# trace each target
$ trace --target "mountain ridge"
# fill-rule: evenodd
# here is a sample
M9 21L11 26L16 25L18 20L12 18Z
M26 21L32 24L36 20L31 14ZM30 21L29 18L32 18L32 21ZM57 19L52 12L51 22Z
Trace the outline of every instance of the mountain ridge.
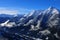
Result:
M1 27L3 31L3 37L10 38L14 40L14 37L15 39L20 40L20 37L24 40L26 39L26 40L36 40L39 39L39 40L60 40L60 10L59 10L53 7L49 7L48 9L45 10L35 10L31 12L28 15L24 15L21 18L18 18L18 21L16 19L17 23L14 21L14 24L13 21L12 22L9 22L10 20L8 20L2 24L6 23L6 26L5 25L3 27ZM7 26L9 24L11 25L10 23L13 23L11 27ZM16 16L12 19L15 20L16 17L18 17ZM22 37L22 36L24 36ZM30 14L31 13L31 14ZM8 23L7 23L8 22ZM0 25L1 26L1 25ZM17 36L17 37L16 36ZM15 37L16 37L16 38ZM24 39L23 39L24 38Z

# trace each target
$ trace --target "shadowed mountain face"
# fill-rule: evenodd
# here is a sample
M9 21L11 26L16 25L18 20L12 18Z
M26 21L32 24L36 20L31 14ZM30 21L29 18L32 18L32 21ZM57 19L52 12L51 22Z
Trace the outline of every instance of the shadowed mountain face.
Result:
M2 38L7 38L7 40L60 40L60 10L57 9L58 8L50 7L47 9L46 10L34 10L27 15L7 16L4 17L4 16L1 18L1 17L0 18L2 19L0 21L2 21L3 20L3 22L0 22L0 33ZM2 18L6 18L4 20ZM3 14L4 15L4 14ZM2 16L2 15L1 16ZM8 18L7 17L8 17Z

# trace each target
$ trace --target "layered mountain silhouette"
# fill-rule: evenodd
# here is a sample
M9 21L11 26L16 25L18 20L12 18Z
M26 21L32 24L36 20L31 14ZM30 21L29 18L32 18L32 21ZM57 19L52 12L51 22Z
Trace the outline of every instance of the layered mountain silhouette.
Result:
M8 17L8 16L6 17L2 16L4 17L1 17L6 19L7 17L9 18L3 22L0 22L0 30L1 38L6 38L8 40L60 40L60 10L54 7L49 7L48 9L44 10L34 10L28 14L26 15L21 15L13 16L9 17L11 16ZM4 15L4 14L3 13L3 15ZM1 20L2 20L2 19L1 18Z

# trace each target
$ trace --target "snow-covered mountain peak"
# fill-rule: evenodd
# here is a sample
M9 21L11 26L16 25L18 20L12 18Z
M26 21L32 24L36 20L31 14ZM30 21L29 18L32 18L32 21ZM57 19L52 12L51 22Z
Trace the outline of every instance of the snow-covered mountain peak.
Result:
M53 7L49 7L48 9L44 10L44 12L42 12L47 14L49 13L54 14L59 14L59 10L57 8Z
M56 8L51 6L47 9L49 10L58 9Z
M58 13L60 12L56 9L53 9L52 13L60 14Z
M54 9L54 7L49 7L48 10L50 10Z
M30 16L34 14L35 10L31 10L33 11L27 16Z
M50 7L46 10L51 10L49 11L53 10L51 11L57 11L55 12L60 11L56 8L54 7Z

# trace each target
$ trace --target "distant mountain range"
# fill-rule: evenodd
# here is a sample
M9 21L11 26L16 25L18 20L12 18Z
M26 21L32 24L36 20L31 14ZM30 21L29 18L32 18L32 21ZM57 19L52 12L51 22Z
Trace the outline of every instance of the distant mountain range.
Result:
M14 15L0 14L0 29L2 30L0 30L3 37L5 37L9 40L60 40L60 10L56 8L52 7L47 8L49 9L43 10L34 10L27 15L15 15L14 17Z

